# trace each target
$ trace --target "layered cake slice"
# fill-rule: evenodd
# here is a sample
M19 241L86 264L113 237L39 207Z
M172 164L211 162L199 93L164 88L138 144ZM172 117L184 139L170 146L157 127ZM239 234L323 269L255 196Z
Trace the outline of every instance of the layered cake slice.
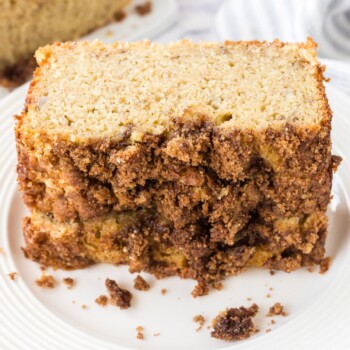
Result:
M291 271L302 266L319 265L323 258L327 227L326 209L329 202L333 170L338 160L331 156L331 114L323 84L323 70L316 57L316 44L309 40L305 43L294 44L255 42L195 43L184 41L168 44L142 42L105 45L100 42L87 42L56 44L39 49L35 56L39 65L27 96L25 110L17 117L18 181L25 202L32 214L24 220L25 250L26 256L44 265L62 268L78 268L99 262L130 265L131 271L149 271L160 277L174 275L206 282L216 281L254 266Z

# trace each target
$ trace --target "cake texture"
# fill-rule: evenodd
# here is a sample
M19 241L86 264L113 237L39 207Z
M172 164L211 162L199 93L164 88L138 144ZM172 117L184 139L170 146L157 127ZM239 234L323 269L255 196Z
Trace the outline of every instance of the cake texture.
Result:
M129 265L132 272L149 271L160 277L175 275L208 283L233 275L253 266L291 271L299 267L321 264L327 232L326 208L330 200L332 176L339 159L331 155L331 114L323 83L323 69L316 58L316 44L310 39L305 43L294 44L257 42L195 43L184 41L168 44L156 44L148 41L105 45L100 42L59 43L39 49L35 54L39 67L30 86L23 113L17 117L16 132L18 156L18 183L31 216L24 219L25 253L28 257L45 265L63 268L79 268L98 262Z
M0 41L1 45L0 58L0 73L3 72L10 76L13 69L17 69L17 63L21 62L22 67L25 62L31 58L38 47L58 41L73 40L113 20L115 15L125 7L131 0L128 0L57 0L0 0Z

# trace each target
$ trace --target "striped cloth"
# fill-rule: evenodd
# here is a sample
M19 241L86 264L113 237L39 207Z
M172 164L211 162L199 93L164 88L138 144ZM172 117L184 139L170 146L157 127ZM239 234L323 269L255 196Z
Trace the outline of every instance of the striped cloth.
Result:
M222 40L226 39L237 40L271 40L277 38L283 41L305 41L307 36L311 36L319 45L320 57L342 59L350 62L350 0L228 0L223 3L217 14L215 23L218 36Z

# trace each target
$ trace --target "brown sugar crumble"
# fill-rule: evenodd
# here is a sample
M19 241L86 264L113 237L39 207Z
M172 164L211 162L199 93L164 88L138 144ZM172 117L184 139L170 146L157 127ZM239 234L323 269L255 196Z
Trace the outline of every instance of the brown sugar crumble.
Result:
M167 289L166 288L162 288L164 289L161 289L161 294L164 295L167 293Z
M270 306L269 313L267 315L268 317L275 316L288 316L288 313L284 311L284 307L278 302L271 307Z
M95 299L95 302L99 305L105 307L103 306L107 306L108 302L108 297L105 295L100 295L99 297Z
M203 281L198 281L198 282L191 293L194 298L201 296L207 295L209 292L209 288L208 284Z
M40 278L35 281L35 282L39 287L51 289L55 287L56 286L56 282L55 278L51 275L45 275L43 274Z
M197 332L201 330L206 320L205 319L203 315L196 315L195 317L194 315L193 321L199 325L197 329L196 330Z
M137 339L143 340L144 339L144 335L143 332L144 328L142 326L138 326L136 329L137 333Z
M135 9L137 13L141 16L143 16L150 13L152 10L152 1L150 0L148 0L143 4L135 6Z
M65 285L66 285L68 289L72 289L73 288L75 284L75 280L73 278L69 277L65 278L62 279L62 280Z
M121 10L122 11L119 11L114 14L114 18L116 22L120 22L124 20L125 19L127 15L125 11Z
M219 291L221 291L223 288L224 287L222 282L214 282L212 285L213 288Z
M110 303L113 305L117 306L121 309L126 309L130 307L131 303L132 295L128 290L120 288L117 283L113 280L107 278L105 282L106 287L110 297Z
M270 270L269 272L271 276L275 275L275 271L274 270Z
M248 308L243 307L237 308L231 308L226 310L222 312L212 321L212 325L214 329L211 333L211 336L215 338L220 339L227 341L240 340L246 339L256 333L256 329L252 320L252 319L257 313L259 308L257 304L253 304Z
M150 288L150 286L148 282L140 275L138 275L134 280L134 288L141 291L148 291Z
M9 278L13 281L17 279L18 275L18 273L16 272L12 272L8 274Z
M331 262L331 257L326 257L323 259L322 260L320 264L320 271L319 269L320 274L324 274L329 270Z

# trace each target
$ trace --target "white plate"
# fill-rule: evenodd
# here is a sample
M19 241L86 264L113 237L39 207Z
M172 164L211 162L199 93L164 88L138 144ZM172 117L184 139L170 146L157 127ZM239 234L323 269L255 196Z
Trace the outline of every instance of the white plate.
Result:
M106 43L112 43L119 40L135 41L133 40L151 39L159 35L176 22L178 18L178 5L176 0L152 0L152 10L148 15L141 16L135 12L135 5L140 4L144 4L146 0L133 0L131 4L127 7L126 12L127 16L120 22L114 22L99 29L81 38L80 40L91 40L98 39ZM8 94L10 90L0 85L0 99Z
M41 273L38 265L24 258L20 248L23 244L21 228L21 217L27 212L17 191L15 170L16 156L12 115L20 112L23 106L27 84L6 97L0 104L0 243L4 251L0 256L0 349L215 349L231 347L237 349L350 349L350 343L350 253L349 227L350 187L350 154L349 141L350 123L347 117L350 110L350 104L343 94L332 87L328 87L328 94L334 114L333 127L334 153L343 156L343 161L334 179L333 193L334 197L329 209L330 231L327 243L327 253L334 258L331 269L324 275L302 269L290 274L278 272L272 277L268 271L254 269L224 282L224 290L211 292L209 296L193 299L190 294L195 282L172 277L158 282L151 275L143 274L151 284L151 290L147 292L134 291L131 284L135 276L128 273L126 267L116 267L108 265L97 265L87 269L68 272L60 271L50 271L60 283L54 290L45 290L38 287L34 281ZM211 338L207 325L199 332L195 331L196 326L192 320L195 315L202 313L209 322L221 309L251 304L247 297L261 306L256 323L261 332L247 341L228 343ZM132 290L134 297L132 307L124 312L113 306L102 308L93 301L105 292L104 281L106 277L116 279L122 286ZM270 326L265 316L270 306L279 300L289 312L289 317L275 317L276 325ZM75 288L68 290L61 281L61 277L76 277L77 283ZM136 340L136 328L139 324L145 328L145 340ZM16 281L11 281L7 274L14 271L20 274ZM163 287L169 291L166 295L160 295ZM270 333L264 333L267 328L273 329ZM87 309L81 309L83 304L87 304Z

